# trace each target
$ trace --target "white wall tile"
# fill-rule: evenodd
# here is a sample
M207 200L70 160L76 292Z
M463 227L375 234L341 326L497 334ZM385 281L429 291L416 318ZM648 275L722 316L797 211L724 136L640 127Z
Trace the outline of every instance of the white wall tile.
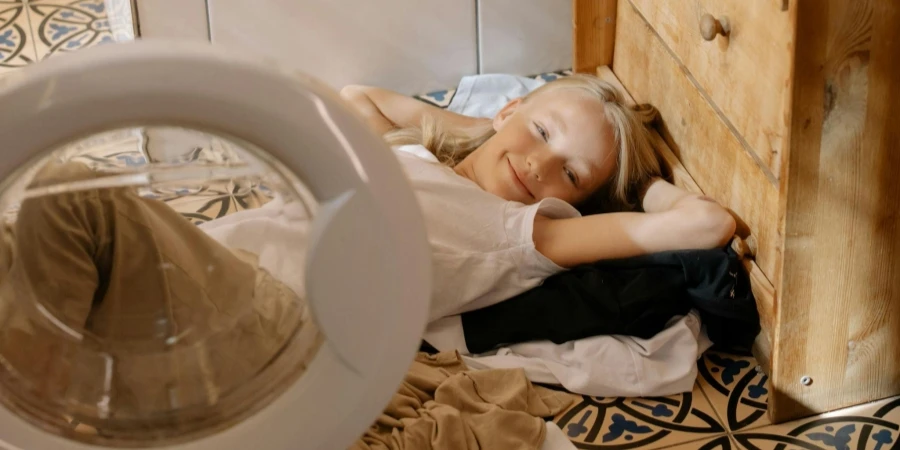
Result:
M462 76L477 73L475 1L405 0L351 1L345 0L209 0L212 42L273 58L288 66L305 72L337 88L352 83L377 85L410 94L455 87Z
M139 23L138 27L142 38L154 38L159 37L171 39L198 41L209 41L208 19L205 0L136 0L137 18Z
M477 0L479 9L479 21L481 73L509 73L527 75L570 68L572 63L572 0Z

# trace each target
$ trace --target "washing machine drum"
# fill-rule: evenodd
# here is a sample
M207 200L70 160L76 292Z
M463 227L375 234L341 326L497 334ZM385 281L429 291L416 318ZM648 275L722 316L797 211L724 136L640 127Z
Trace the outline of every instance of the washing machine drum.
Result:
M410 186L391 150L327 87L307 77L203 44L141 42L97 47L49 60L0 77L0 206L3 212L0 245L0 447L40 450L86 448L345 449L376 419L398 386L416 350L426 319L430 293L430 257L422 218Z

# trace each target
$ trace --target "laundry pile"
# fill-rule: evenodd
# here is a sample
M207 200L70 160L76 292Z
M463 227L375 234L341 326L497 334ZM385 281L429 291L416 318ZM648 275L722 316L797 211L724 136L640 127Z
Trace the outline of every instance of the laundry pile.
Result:
M720 249L665 252L620 260L598 262L577 267L548 278L543 284L508 300L487 307L440 319L430 324L424 338L424 348L436 351L458 350L471 368L523 368L531 381L559 385L574 393L595 396L662 396L691 391L697 376L696 360L711 346L747 350L760 330L759 319L748 276L737 254L727 246ZM546 82L539 79L497 74L464 77L447 107L451 111L475 117L493 117L509 100L523 96Z
M542 384L561 386L571 393L604 397L663 396L692 391L697 375L697 360L710 346L747 351L761 328L748 274L738 256L729 246L718 249L667 252L583 265L550 277L543 284L500 303L433 321L426 330L420 353L386 411L353 448L358 449L502 449L506 448L563 449L574 448L554 424L541 420L565 409L573 398L570 394L538 386ZM480 75L463 78L447 109L467 116L492 117L504 104L544 84L542 80L506 75Z
M358 449L574 449L555 423L542 420L564 411L576 397L569 393L545 388L538 384L561 385L573 393L598 396L661 396L690 391L696 379L696 359L714 342L726 348L748 348L759 331L758 316L747 275L736 253L729 248L668 252L580 266L547 279L543 285L495 305L437 321L430 326L421 350L397 393L379 418L353 448Z
M668 252L584 265L548 278L543 284L506 301L481 309L442 319L431 324L425 336L425 343L437 350L455 349L466 355L469 366L475 368L524 368L531 381L559 385L574 393L596 396L662 396L691 391L696 378L696 361L712 344L731 349L749 349L759 330L759 320L747 273L735 252L729 248Z

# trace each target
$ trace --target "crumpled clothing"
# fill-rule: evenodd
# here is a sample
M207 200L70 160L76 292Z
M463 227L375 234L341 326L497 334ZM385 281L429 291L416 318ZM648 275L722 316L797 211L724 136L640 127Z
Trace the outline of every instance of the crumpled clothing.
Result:
M543 418L554 416L572 404L576 396L534 385L527 379L522 369L501 369L470 371L457 351L432 354L420 353L412 364L402 384L380 417L350 449L355 450L410 450L541 449L546 436L546 426Z

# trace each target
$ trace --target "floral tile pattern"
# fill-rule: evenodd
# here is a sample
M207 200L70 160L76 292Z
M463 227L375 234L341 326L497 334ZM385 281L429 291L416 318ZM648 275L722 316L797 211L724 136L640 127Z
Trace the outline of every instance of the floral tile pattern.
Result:
M700 360L698 367L698 382L727 429L732 432L760 427L770 423L766 410L768 394L767 375L759 370L755 359L751 356L736 355L709 351Z
M834 412L782 424L768 426L757 430L735 433L734 438L743 449L752 450L777 450L800 449L823 450L888 450L900 448L900 396L871 403L848 408Z
M27 0L28 12L31 21L36 49L37 57L43 59L55 54L75 51L79 49L95 45L115 42L107 14L106 5L103 0Z
M456 92L456 89L451 89L447 90L443 90L415 96L414 97L425 102L441 108L447 108L451 102Z
M165 202L192 223L199 224L243 210L261 207L274 198L274 193L257 179L242 177L186 185L145 188L140 191L140 195ZM77 161L93 169L110 172L131 170L152 163L145 150L146 139L141 128L134 128L103 133L71 144L57 151L56 155L63 161ZM195 165L221 162L230 158L222 144L204 148L192 149L184 154L178 163ZM18 205L11 205L3 214L6 220L12 220L17 213Z
M726 430L717 419L714 410L696 385L693 392L666 397L646 398L607 398L582 396L581 400L554 419L561 429L580 449L630 449L635 448L652 449L722 436L727 440Z
M5 71L21 67L31 63L37 59L31 35L31 28L28 15L25 8L25 4L20 0L9 1L5 0L0 0L0 76Z
M701 440L677 445L665 448L668 450L735 450L738 448L729 435L723 435L714 438Z

